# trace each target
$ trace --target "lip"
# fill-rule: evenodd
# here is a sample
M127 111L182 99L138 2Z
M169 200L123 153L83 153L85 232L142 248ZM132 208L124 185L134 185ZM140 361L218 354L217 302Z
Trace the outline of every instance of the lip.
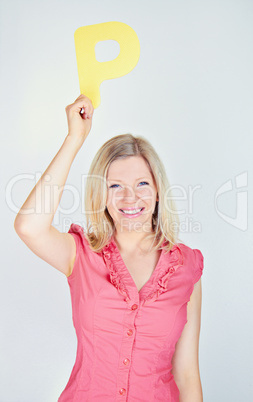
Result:
M119 208L119 212L124 216L131 219L132 218L134 218L140 216L143 212L145 208L146 207L142 207L141 211L135 214L126 214L121 210ZM140 209L138 208L124 208L124 210L130 211L136 209Z

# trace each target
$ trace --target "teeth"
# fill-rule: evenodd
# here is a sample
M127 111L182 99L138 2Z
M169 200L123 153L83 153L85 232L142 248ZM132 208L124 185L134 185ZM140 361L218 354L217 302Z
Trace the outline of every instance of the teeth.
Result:
M141 211L142 208L138 209L130 210L121 210L126 214L135 214Z

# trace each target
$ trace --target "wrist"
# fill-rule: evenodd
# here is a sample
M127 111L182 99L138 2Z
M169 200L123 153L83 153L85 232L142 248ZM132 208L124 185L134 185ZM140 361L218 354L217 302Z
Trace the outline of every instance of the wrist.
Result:
M63 142L70 145L68 146L71 146L76 150L78 151L81 147L83 145L84 139L85 138L76 137L69 133L68 134Z

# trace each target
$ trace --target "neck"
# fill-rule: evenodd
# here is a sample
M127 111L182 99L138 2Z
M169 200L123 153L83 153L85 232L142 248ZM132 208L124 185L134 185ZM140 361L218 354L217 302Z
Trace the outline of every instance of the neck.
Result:
M116 229L114 235L114 239L117 246L120 252L125 252L132 253L138 251L142 251L147 252L150 248L152 244L153 240L151 239L146 239L148 235L149 235L153 232L147 232L125 231L120 231Z

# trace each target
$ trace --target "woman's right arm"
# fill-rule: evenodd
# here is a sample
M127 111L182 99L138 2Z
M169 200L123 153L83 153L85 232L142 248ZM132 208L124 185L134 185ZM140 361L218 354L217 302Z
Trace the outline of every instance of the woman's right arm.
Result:
M90 99L81 94L72 105L66 106L66 111L68 122L68 133L60 149L38 182L35 186L22 206L15 219L14 224L15 230L24 243L38 256L63 273L67 276L71 275L76 255L76 247L74 238L71 234L59 232L52 224L53 219L59 204L70 169L76 155L82 146L91 129L92 122L92 118L94 110ZM84 114L80 114L81 108L84 108Z

